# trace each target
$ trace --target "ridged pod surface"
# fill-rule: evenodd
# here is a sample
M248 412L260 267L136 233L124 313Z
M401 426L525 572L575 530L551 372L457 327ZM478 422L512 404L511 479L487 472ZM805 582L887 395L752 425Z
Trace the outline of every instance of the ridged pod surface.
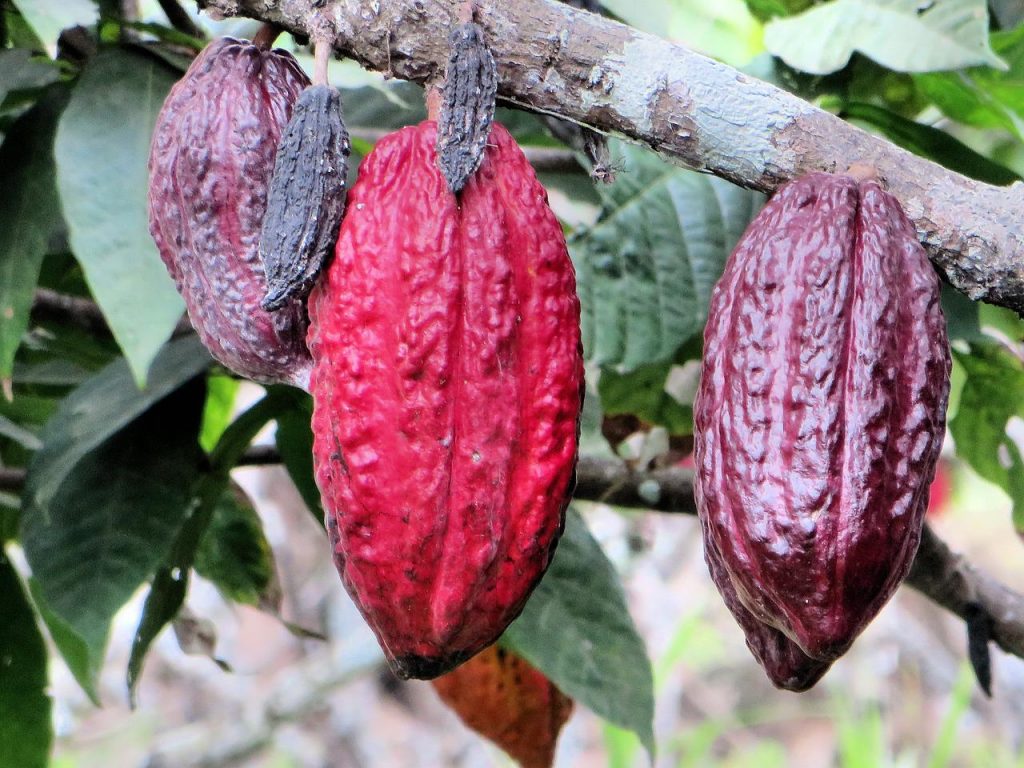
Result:
M206 46L167 97L156 122L150 155L149 226L162 258L186 304L193 326L214 357L233 371L258 381L307 384L311 362L305 346L306 316L302 301L293 301L272 315L259 307L267 288L258 245L278 143L295 101L309 81L293 57L283 50L265 51L247 41L223 37Z
M560 226L525 156L502 125L494 125L483 163L456 200L436 163L436 125L429 121L384 137L364 160L352 191L332 264L310 294L314 460L336 562L344 582L400 676L430 678L442 674L493 642L517 615L548 565L562 527L573 478L583 375L575 278Z
M456 713L466 726L499 746L523 768L549 768L553 765L558 736L573 711L573 700L564 694L542 673L510 650L493 644L456 669L431 682L444 703Z
M897 200L873 182L815 172L784 186L756 217L730 257L712 297L705 333L704 367L695 407L697 498L709 562L719 561L741 605L760 621L781 632L812 658L828 662L840 656L890 597L909 570L920 539L930 483L943 438L949 383L950 359L938 279Z

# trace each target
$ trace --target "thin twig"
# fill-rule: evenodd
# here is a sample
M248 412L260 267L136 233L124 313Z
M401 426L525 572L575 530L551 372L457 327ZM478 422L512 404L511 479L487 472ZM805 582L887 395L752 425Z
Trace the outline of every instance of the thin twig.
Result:
M172 27L181 32L196 38L202 39L206 36L203 31L192 19L182 6L175 0L158 0L160 6Z

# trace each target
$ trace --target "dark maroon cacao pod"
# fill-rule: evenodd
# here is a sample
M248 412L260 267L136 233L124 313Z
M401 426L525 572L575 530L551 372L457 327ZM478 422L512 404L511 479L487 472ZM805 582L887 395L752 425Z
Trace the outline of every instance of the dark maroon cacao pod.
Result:
M713 294L705 334L704 369L695 407L698 507L708 548L717 551L740 603L760 621L786 634L806 655L826 662L839 657L880 609L907 574L918 545L932 476L944 433L950 361L938 279L897 200L874 183L815 172L783 187L751 224L731 256Z
M705 557L712 578L726 605L745 634L748 648L764 669L771 682L778 688L799 692L811 688L831 666L832 662L814 659L806 655L797 645L778 629L762 622L749 611L741 602L712 539L705 536Z
M284 381L305 387L312 364L305 346L306 316L302 301L294 300L272 315L259 307L267 288L258 245L277 146L296 99L310 81L288 52L264 50L248 42L224 37L207 45L167 97L156 122L151 149L149 203L150 230L163 260L184 299L191 321L204 344L221 363L238 373L261 382Z

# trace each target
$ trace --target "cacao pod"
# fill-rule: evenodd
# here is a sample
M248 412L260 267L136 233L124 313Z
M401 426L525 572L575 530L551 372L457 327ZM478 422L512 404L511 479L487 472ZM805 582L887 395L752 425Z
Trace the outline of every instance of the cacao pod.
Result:
M262 227L259 248L268 284L267 294L262 303L263 310L274 311L287 305L290 298L304 299L315 281L336 241L345 206L346 182L350 142L342 117L340 92L328 85L312 85L299 95L277 151L273 174L267 198L267 208Z
M780 631L814 659L828 662L840 656L890 597L909 570L920 539L929 486L944 434L950 363L938 279L897 200L872 181L815 173L785 185L755 218L730 257L712 296L705 336L704 367L695 407L697 499L709 560L719 559L740 603L758 620Z
M149 163L149 227L162 259L184 299L192 323L202 341L218 361L239 374L263 382L281 381L306 386L311 363L305 344L307 322L303 303L293 300L272 316L259 307L267 288L258 246L277 146L296 99L310 81L288 52L264 50L246 41L223 37L206 46L168 96L156 120Z
M557 740L562 728L572 714L573 700L561 692L549 679L523 659L509 650L494 645L485 649L458 668L432 681L433 686L444 703L455 712L468 727L497 745L524 768L549 768L553 764Z
M573 479L583 374L575 280L562 231L525 156L503 126L494 124L482 166L456 200L437 165L435 123L428 121L384 137L364 160L350 195L333 262L310 294L314 462L337 566L347 588L380 641L396 674L405 677L437 677L492 643L519 612L548 565L561 530Z

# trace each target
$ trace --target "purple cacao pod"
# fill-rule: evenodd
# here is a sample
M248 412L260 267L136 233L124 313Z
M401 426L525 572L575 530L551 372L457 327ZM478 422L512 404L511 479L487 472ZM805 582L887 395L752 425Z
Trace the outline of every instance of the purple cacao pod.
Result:
M267 286L258 246L279 139L298 96L310 82L292 56L283 50L263 50L246 41L222 37L203 50L165 100L155 126L151 150L149 202L150 230L163 260L184 300L192 323L205 346L223 364L241 375L263 382L285 382L306 386L312 365L304 341L308 324L302 300L292 300L272 315L259 307Z
M886 602L908 572L920 540L929 487L944 434L950 360L937 276L897 200L874 182L816 172L784 186L753 221L735 249L713 293L705 333L704 368L695 408L698 507L710 561L717 555L739 602L754 618L784 634L811 658L829 662L842 654Z

